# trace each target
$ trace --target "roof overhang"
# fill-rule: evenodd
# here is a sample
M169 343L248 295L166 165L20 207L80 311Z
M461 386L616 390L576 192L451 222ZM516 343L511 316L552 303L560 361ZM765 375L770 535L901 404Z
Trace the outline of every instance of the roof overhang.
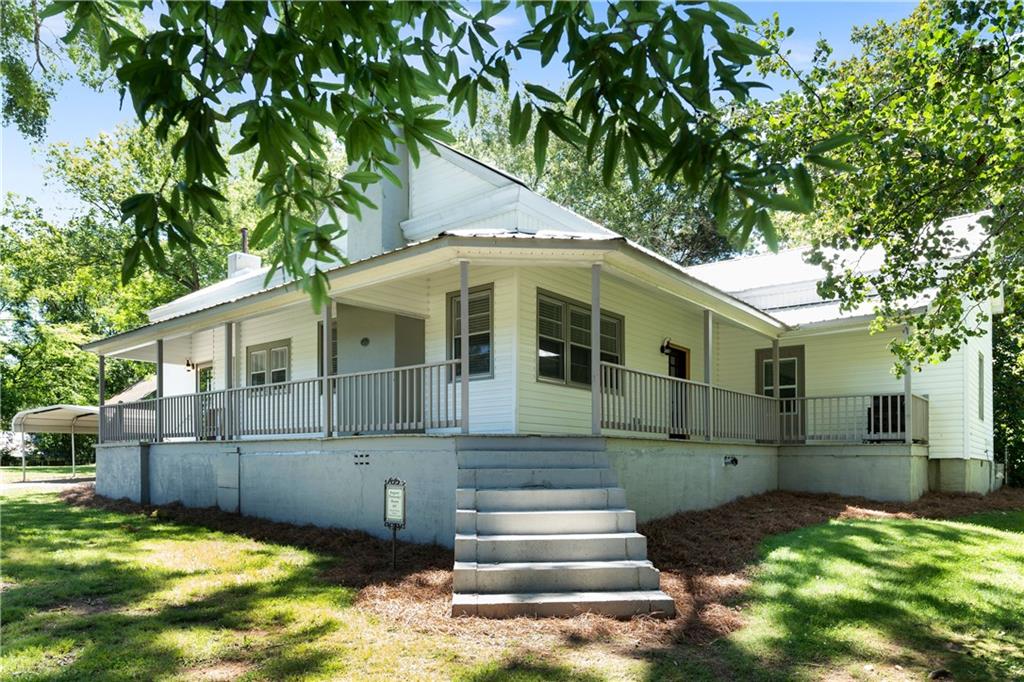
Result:
M581 265L604 262L619 273L711 310L724 318L770 336L777 336L790 327L766 313L685 273L679 265L620 237L606 238L590 236L549 238L523 234L501 235L443 235L326 271L332 297L344 296L346 292L393 280L443 269L460 260L520 262L533 265L573 263ZM163 339L174 339L191 333L263 314L273 309L308 302L308 295L293 281L260 291L85 344L82 349L102 355L127 352Z

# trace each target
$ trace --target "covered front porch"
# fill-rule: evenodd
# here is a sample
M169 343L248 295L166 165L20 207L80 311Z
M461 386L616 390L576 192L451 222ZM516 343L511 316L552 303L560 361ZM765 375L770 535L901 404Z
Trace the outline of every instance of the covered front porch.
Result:
M900 393L880 386L878 392L827 396L803 395L784 360L789 349L779 344L784 325L733 301L722 301L654 262L638 268L636 252L615 249L617 242L548 239L540 251L527 239L447 239L452 242L407 255L414 247L339 269L331 284L331 304L315 316L301 290L270 291L154 323L127 342L116 337L97 344L101 357L101 395L106 357L122 357L157 364L156 394L150 399L101 405L102 443L199 441L424 433L429 434L607 435L695 442L773 444L830 443L928 443L928 400L912 393L909 374ZM758 386L736 367L749 367L756 356L765 369Z

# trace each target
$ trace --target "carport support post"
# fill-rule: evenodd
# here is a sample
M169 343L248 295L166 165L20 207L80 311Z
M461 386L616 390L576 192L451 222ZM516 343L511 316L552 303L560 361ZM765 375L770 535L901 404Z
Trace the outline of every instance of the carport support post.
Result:
M20 444L22 464L21 466L22 470L22 482L26 482L26 457L25 438L25 434L23 429L21 433L21 440ZM21 428L24 429L24 425L23 424Z
M782 420L782 414L779 385L780 387L780 346L778 338L774 338L772 348L773 384L773 394L775 398L776 410L776 429L778 433L776 440L781 442ZM757 371L762 371L759 367Z
M469 266L468 260L461 260L459 264L460 268L460 343L461 425L462 434L469 434L469 414L470 410L469 393L469 374L470 370L469 353Z
M75 480L76 476L76 462L75 439L75 434L74 427L78 417L73 417L70 426L71 434L71 448L72 470L72 480Z
M713 373L712 369L713 355L712 349L713 343L713 312L705 308L703 317L704 327L704 382L706 386L705 402L706 438L710 442L713 438L713 404L712 389Z
M591 340L591 389L592 411L592 434L596 436L601 435L601 417L602 409L601 400L602 396L600 359L601 323L601 263L594 263L591 270L591 327L590 332Z
M164 372L164 346L163 339L157 339L156 344L156 413L155 411L156 431L155 438L156 442L162 442L163 436L163 422Z
M331 436L332 425L331 414L330 376L332 351L331 346L331 302L329 298L323 305L322 322L322 341L321 345L322 353L322 415L323 435L326 439Z

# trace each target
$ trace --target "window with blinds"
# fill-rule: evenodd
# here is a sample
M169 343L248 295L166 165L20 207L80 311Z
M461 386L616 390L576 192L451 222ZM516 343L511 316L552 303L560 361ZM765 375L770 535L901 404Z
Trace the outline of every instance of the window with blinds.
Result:
M486 285L470 289L468 304L469 311L468 322L469 362L469 377L493 377L493 285ZM461 359L461 333L462 329L461 310L461 296L457 293L451 293L448 298L449 322L449 359ZM455 376L461 376L461 364L455 367Z
M538 359L538 377L544 380L572 385L589 386L591 382L591 314L590 307L574 301L549 294L538 293L537 305ZM622 317L602 311L600 325L600 356L602 361L617 364L622 364L622 355L624 322Z
M290 366L289 360L290 352L290 341L280 341L247 347L248 386L259 386L271 383L282 383L289 380Z

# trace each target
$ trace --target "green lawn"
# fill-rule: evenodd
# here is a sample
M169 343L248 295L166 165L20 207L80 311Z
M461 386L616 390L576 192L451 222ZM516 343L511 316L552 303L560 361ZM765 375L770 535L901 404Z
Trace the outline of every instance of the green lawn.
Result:
M26 471L26 480L33 481L70 478L72 471L71 466L27 466ZM20 466L5 466L0 468L0 483L22 482L22 470ZM76 477L95 477L95 464L87 465L77 465L76 470Z
M962 679L1024 678L1024 512L988 513L953 522L906 520L835 522L768 539L742 608L748 625L712 645L656 644L639 624L631 637L581 621L588 636L541 635L527 624L452 621L446 631L365 607L356 588L342 586L326 577L347 567L344 551L329 555L169 521L160 517L67 507L54 494L16 493L3 498L2 661L5 678L32 679L461 679L465 680L746 679L923 679L927 672L943 666Z

